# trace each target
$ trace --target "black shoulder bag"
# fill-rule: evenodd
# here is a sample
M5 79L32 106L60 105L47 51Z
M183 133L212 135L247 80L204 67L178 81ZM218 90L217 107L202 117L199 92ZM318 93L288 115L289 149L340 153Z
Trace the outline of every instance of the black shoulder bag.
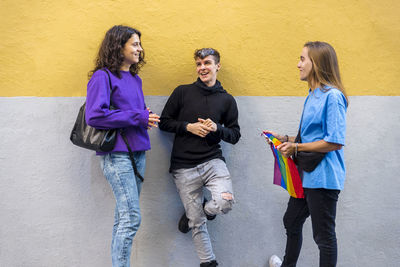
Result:
M300 151L302 152L297 152L297 154L292 156L295 163L299 168L307 172L310 172L314 170L322 160L325 157L326 153L320 152L312 152ZM297 135L295 139L295 143L302 143L301 137L300 134L301 126L300 128Z
M85 115L86 101L80 109L75 123L70 135L70 139L72 143L80 147L100 152L108 152L114 149L117 137L117 133L118 129L103 130L92 127L86 123ZM121 128L119 131L128 149L131 162L135 174L142 182L144 179L138 171L134 158L134 154L131 148L124 132ZM115 109L112 104L111 98L112 94L112 88L111 79L109 74L106 70L102 69L105 73L106 72L109 80L110 92L110 103L109 107L111 110Z
M117 129L103 130L92 127L86 123L85 115L86 101L81 107L78 114L76 121L70 135L70 139L73 144L86 149L102 152L108 152L114 149L115 144L116 140ZM115 109L112 105L111 99L112 89L111 80L109 74L106 70L102 69L103 71L107 73L109 79L110 93L110 104L109 106L110 110Z

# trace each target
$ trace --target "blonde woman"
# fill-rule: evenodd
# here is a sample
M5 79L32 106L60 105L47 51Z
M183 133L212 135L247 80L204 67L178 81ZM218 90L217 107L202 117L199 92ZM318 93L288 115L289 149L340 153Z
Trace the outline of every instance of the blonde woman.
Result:
M301 151L326 153L321 162L310 172L302 171L302 181L305 195L305 199L290 198L283 220L287 236L285 255L282 262L278 256L273 255L269 262L271 267L289 267L296 266L302 244L302 228L307 217L311 216L312 223L313 237L320 251L320 267L336 266L337 260L337 243L335 229L336 208L339 194L343 187L345 179L345 167L342 148L345 144L346 118L346 112L348 101L341 81L336 53L332 46L326 42L307 42L303 48L300 56L300 60L297 66L300 72L300 80L308 82L309 94L305 101L300 126L301 143L297 142L294 136L282 135L269 131L282 142L278 149L285 157L289 157Z

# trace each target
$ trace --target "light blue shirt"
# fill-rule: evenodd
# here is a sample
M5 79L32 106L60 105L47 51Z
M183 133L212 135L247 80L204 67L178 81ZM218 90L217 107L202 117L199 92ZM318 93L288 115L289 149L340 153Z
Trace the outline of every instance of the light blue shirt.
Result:
M345 97L341 91L332 87L324 86L323 89L317 88L313 91L310 90L304 104L303 113L301 123L301 135L302 143L307 143L322 140L327 142L345 145L346 119L347 102ZM303 188L316 188L335 189L342 190L345 179L345 166L343 154L343 149L328 152L316 169L311 172L303 172Z

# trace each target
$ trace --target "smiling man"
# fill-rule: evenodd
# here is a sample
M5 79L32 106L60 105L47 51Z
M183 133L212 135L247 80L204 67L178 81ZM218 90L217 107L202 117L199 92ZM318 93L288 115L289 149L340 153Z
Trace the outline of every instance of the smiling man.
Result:
M219 143L221 140L233 144L237 143L240 138L240 128L238 124L238 110L234 98L224 90L221 84L217 79L217 74L221 67L219 53L214 49L210 48L196 49L194 56L198 78L193 84L183 85L177 87L168 100L164 108L160 119L159 128L162 130L175 133L175 138L172 150L170 170L172 174L185 210L185 212L180 219L178 227L181 232L186 233L192 230L192 238L201 263L200 267L210 267L217 266L206 224L207 220L213 220L217 214L224 214L231 210L234 199L231 177L225 163ZM203 195L203 188L207 188L211 193L212 198L208 202Z

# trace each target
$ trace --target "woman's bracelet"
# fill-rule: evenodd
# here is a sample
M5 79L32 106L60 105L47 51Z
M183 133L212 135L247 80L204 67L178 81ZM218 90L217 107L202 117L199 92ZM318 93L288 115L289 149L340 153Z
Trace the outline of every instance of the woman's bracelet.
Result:
M298 147L298 143L296 143L295 152L295 157L297 157Z

